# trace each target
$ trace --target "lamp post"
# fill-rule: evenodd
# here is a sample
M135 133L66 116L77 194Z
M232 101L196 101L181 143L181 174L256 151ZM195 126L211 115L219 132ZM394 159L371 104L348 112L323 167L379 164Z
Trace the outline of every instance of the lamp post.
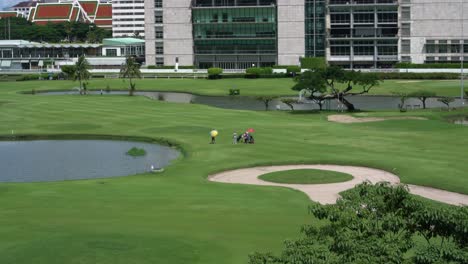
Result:
M464 19L463 21L464 13L464 0L461 0L461 41L460 39L461 45L461 92L460 96L463 107L465 105L464 98L464 48L465 44L464 33Z

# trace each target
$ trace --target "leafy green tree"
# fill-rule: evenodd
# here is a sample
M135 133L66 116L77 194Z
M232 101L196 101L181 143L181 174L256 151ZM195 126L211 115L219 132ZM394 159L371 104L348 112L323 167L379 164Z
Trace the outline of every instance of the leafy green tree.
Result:
M304 91L304 95L307 95L308 99L313 101L319 105L321 111L323 107L323 102L328 99L326 92L327 92L327 85L326 81L320 73L316 71L306 71L302 74L297 76L294 79L296 83L292 89L298 91Z
M310 211L314 217L323 220L322 224L313 226L305 226L302 230L304 236L297 240L285 242L285 248L281 255L255 253L250 256L249 264L312 263L334 264L343 263L359 264L364 263L411 263L415 264L462 263L468 263L468 208L433 205L415 198L409 194L407 187L402 185L392 186L387 183L380 183L375 185L365 183L345 192L335 205L323 205L315 204L310 207ZM425 241L415 240L416 236L424 237Z
M283 98L285 99L281 99L281 102L289 106L290 107L293 112L294 110L294 104L298 104L301 103L297 100L292 98Z
M451 97L441 97L443 98L439 98L436 100L446 105L448 107L446 108L450 110L450 104L455 101L455 99Z
M265 106L265 111L268 111L269 110L269 106L270 102L278 98L278 96L258 96L257 95L256 100L263 102Z
M321 69L316 69L313 71L304 72L298 79L296 85L291 89L296 90L303 89L303 87L311 87L317 90L322 91L325 84L325 90L322 99L336 99L346 106L349 111L354 111L355 109L354 105L346 99L346 96L362 95L363 94L369 93L372 87L379 85L381 81L378 75L374 73L363 73L359 71L348 71L336 66L332 66ZM311 72L310 75L306 73Z
M80 84L80 94L85 94L87 93L87 89L85 85L87 81L91 76L89 70L91 67L84 55L80 56L76 64L75 63L74 81L78 80Z
M136 83L132 82L134 78L141 78L140 64L137 63L134 57L128 56L130 57L127 57L125 62L122 66L120 70L120 77L129 80L129 86L130 84L129 91L129 96L133 96L134 93L136 89Z
M417 91L409 94L408 96L411 97L417 98L421 101L423 105L423 109L426 109L426 101L428 98L435 97L437 94L435 92L424 90L420 90L422 91Z

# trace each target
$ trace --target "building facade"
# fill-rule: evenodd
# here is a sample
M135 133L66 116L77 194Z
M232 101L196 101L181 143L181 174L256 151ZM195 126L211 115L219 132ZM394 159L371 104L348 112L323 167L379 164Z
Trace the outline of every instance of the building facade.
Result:
M145 33L145 0L112 0L112 23L113 37L144 37Z
M401 43L400 53L402 62L421 63L459 63L462 57L462 46L464 49L464 61L468 61L468 0L447 1L433 0L407 0L400 3L401 17L401 29L400 31Z
M178 64L184 66L194 66L198 68L220 67L226 69L240 69L278 65L299 65L301 57L325 57L329 64L350 68L389 68L400 62L426 63L435 62L460 62L462 46L468 54L468 0L451 0L447 2L438 0L145 0L146 61L147 65L170 66Z

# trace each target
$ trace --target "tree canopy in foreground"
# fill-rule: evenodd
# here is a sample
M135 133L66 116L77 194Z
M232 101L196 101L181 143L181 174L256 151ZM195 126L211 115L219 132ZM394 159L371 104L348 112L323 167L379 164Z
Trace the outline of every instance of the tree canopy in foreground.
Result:
M374 263L401 263L424 264L447 263L468 263L468 207L443 206L422 202L409 194L407 187L403 186L391 186L385 183L374 185L364 183L351 190L345 192L335 205L312 205L310 211L316 218L324 220L324 224L319 226L306 226L302 228L303 237L297 240L285 242L285 248L280 256L276 256L270 253L257 253L250 255L250 264L262 264L299 263L303 264Z

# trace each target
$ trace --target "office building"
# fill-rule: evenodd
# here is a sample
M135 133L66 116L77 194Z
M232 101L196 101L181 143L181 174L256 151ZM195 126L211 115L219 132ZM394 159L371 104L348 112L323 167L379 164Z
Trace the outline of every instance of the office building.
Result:
M461 48L464 42L466 51L468 41L468 22L468 0L451 0L446 2L439 0L169 0L146 0L145 5L146 61L147 65L170 66L178 64L184 66L194 66L198 68L220 67L226 69L242 69L259 66L288 65L299 65L301 57L325 57L329 64L350 68L390 68L399 62L427 63L434 62L459 62L461 58Z
M112 0L112 28L114 37L143 37L145 34L145 0Z

